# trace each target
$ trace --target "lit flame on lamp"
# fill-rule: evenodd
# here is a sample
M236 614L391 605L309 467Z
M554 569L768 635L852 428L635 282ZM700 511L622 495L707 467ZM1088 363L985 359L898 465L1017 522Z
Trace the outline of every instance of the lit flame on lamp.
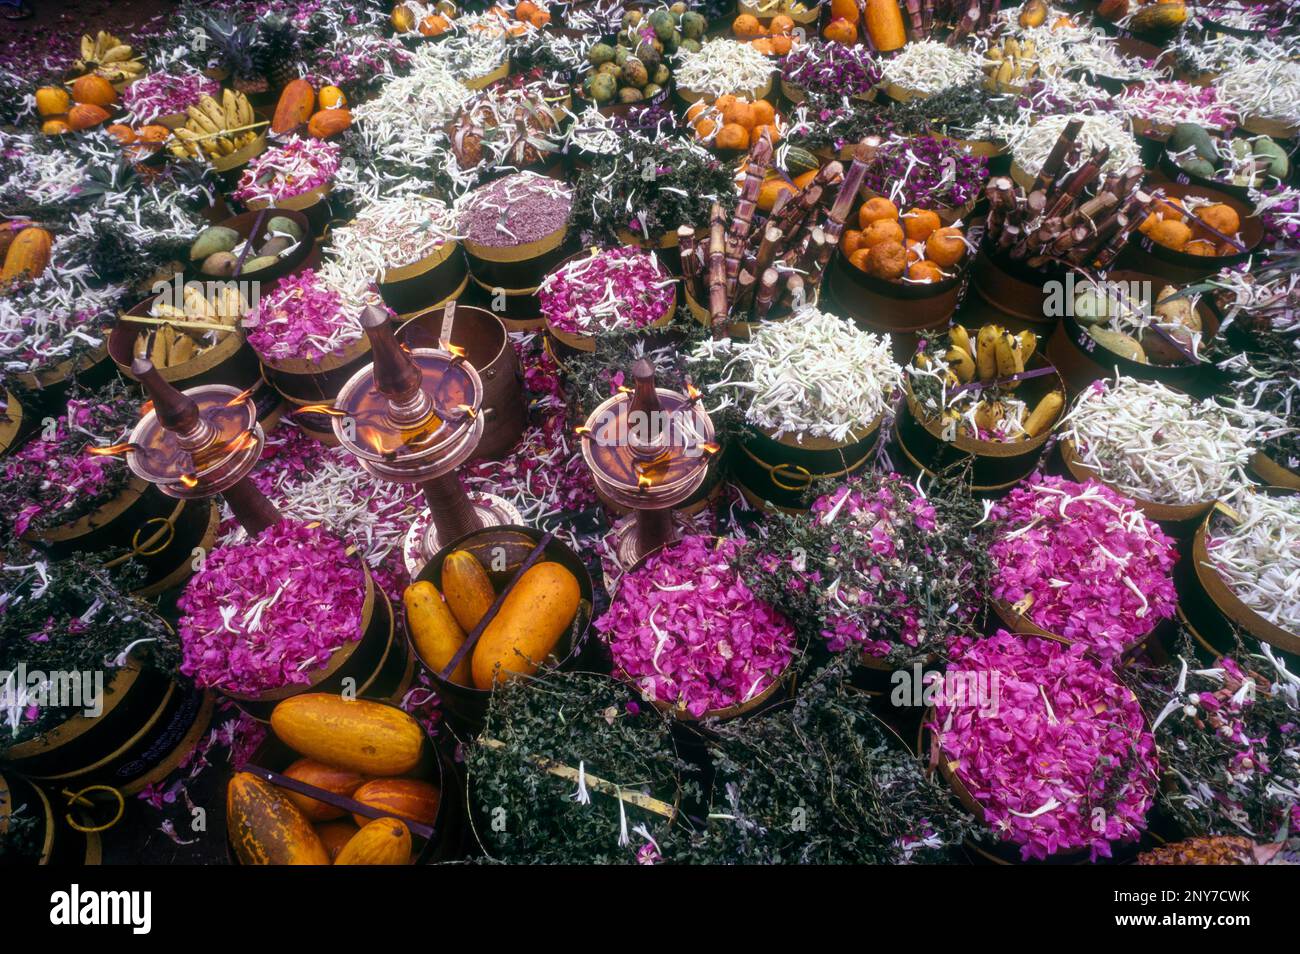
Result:
M296 414L313 413L323 414L334 417L346 417L347 413L328 404L313 404L299 407L292 413Z
M232 407L244 403L250 399L257 388L260 384L251 386L233 397L227 402L226 407Z
M122 443L101 447L94 447L88 448L88 453L95 456L117 456L138 449L136 445L131 443Z

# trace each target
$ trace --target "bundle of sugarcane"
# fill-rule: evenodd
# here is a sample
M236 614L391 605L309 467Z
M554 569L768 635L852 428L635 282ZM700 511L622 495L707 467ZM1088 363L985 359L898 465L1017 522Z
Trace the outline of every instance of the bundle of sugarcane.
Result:
M1050 262L1098 268L1109 267L1143 219L1154 197L1140 189L1146 171L1137 164L1120 173L1101 174L1110 152L1107 146L1094 151L1085 159L1076 140L1083 122L1076 120L1065 127L1028 191L1024 190L1007 177L993 177L985 189L990 203L985 238L995 252L1037 268Z
M866 171L867 161L861 146L846 175L840 162L828 162L802 190L780 192L767 219L757 227L754 220L760 189L773 161L773 148L767 132L752 146L745 165L745 177L734 217L729 226L719 203L713 206L708 241L697 241L694 230L686 225L678 229L685 284L695 301L707 302L714 336L721 336L729 322L762 320L780 303L798 307L811 299L833 254Z
M905 4L912 40L938 38L944 33L948 33L947 40L949 45L954 45L969 35L991 26L1002 5L1001 0L906 0ZM866 42L870 45L871 41L869 30L864 32Z

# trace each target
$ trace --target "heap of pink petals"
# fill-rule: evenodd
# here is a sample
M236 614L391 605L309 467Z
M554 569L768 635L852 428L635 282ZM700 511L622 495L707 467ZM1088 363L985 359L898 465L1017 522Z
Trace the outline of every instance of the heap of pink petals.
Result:
M699 717L707 711L729 707L751 700L772 685L788 667L794 651L794 628L772 607L756 598L730 564L740 544L732 539L716 545L714 538L693 534L653 556L640 568L623 576L609 610L595 622L610 644L615 663L650 697Z
M294 684L310 684L314 671L326 667L333 652L360 638L365 583L359 559L347 554L343 543L323 529L285 518L247 542L215 550L188 584L178 604L183 613L179 630L183 647L182 671L199 685L249 695Z
M1094 480L1081 484L1059 478L1036 475L998 502L989 517L1000 529L989 553L996 568L991 595L1013 606L1031 597L1027 617L1041 629L1091 649L1102 659L1110 662L1139 642L1160 621L1173 616L1176 600L1172 571L1177 555L1172 541L1130 501Z
M908 646L917 646L922 635L920 614L910 605L897 612L893 607L908 600L906 592L894 585L874 563L899 560L899 572L904 570L903 558L892 528L909 519L917 529L928 532L936 531L936 510L925 498L909 492L901 480L897 486L883 485L870 496L846 485L816 500L811 507L811 518L854 524L864 549L874 555L874 560L856 559L858 566L874 583L874 587L840 585L837 595L839 601L857 607L853 614L830 614L822 634L832 652L840 652L856 643L870 656L886 656L896 643L894 636ZM891 608L872 613L871 606L882 604Z
M1107 666L1085 653L1084 647L999 630L994 636L959 647L945 682L967 691L942 693L935 707L935 729L942 755L982 809L985 821L1001 840L1018 844L1023 861L1088 850L1092 859L1111 856L1111 843L1135 840L1144 829L1159 773L1154 741L1137 700Z

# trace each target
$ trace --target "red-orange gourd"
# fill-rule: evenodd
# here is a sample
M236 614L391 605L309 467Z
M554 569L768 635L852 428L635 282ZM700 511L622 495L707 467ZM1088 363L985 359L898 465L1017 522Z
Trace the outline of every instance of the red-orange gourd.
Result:
M875 48L881 52L889 52L900 48L906 44L906 33L902 13L896 0L866 0L864 26Z
M352 118L350 110L343 108L337 108L318 111L309 119L308 130L311 136L320 139L325 139L340 133L347 129L351 125Z
M316 98L315 90L308 81L301 79L294 79L285 86L279 98L270 128L273 133L281 134L289 132L309 120L315 110Z
M3 267L0 271L0 282L7 282L23 274L38 278L48 266L52 244L52 237L49 232L37 227L24 228L14 239L5 254Z

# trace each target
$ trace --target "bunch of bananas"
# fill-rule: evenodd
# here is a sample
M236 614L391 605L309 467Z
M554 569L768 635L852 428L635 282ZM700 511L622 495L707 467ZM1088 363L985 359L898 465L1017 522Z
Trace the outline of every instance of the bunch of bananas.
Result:
M204 95L195 106L187 107L188 118L185 125L174 130L175 139L169 148L175 156L213 159L228 155L252 142L257 136L256 130L246 128L256 123L253 110L245 94L224 88L222 92L222 103L218 103L212 96Z
M120 83L135 79L145 71L145 64L134 56L133 47L101 29L94 38L84 34L80 41L80 57L73 65L73 71L78 75L97 74L112 83Z
M1039 63L1036 57L1036 45L1033 40L1026 39L1022 41L1010 36L999 46L991 45L984 55L983 69L987 77L986 85L989 89L999 92L1016 89L1024 85L1038 73Z
M184 322L214 323L234 327L250 309L236 282L202 282L192 281L184 283L182 306L156 299L149 312L152 317Z
M1032 332L1011 333L992 323L980 327L973 340L965 327L954 324L949 330L947 350L917 354L917 366L941 373L947 388L955 390L960 386L978 382L982 384L954 394L946 392L942 416L948 441L963 433L979 439L1006 442L1039 436L1054 425L1063 407L1064 395L1058 390L1048 390L1031 410L1015 393L1021 381L1004 380L1024 371L1036 348L1037 338Z

